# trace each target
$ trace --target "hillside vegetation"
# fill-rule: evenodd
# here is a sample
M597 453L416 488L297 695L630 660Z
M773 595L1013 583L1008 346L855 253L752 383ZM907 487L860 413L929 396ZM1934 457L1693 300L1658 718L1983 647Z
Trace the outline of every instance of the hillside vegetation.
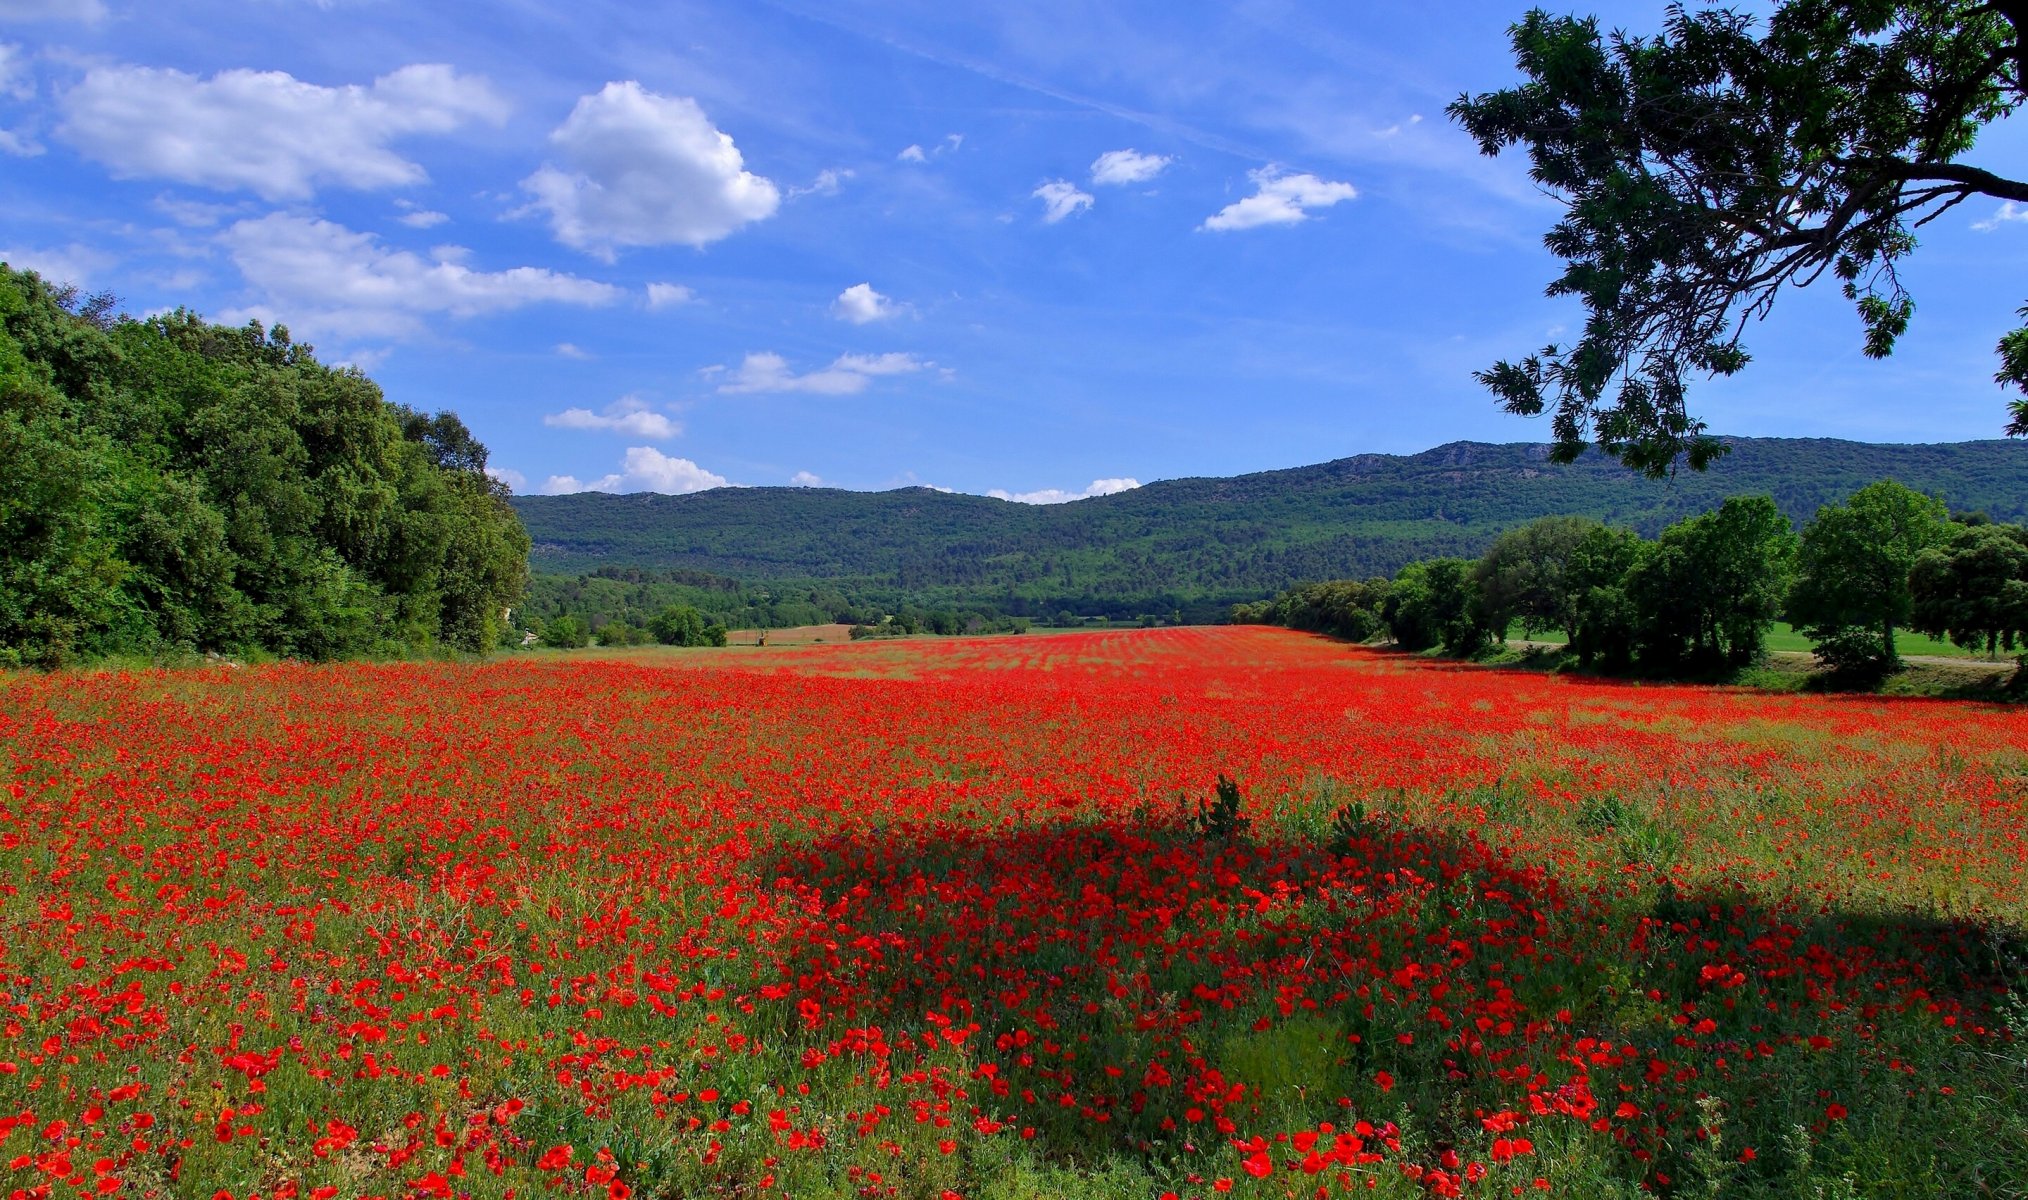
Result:
M139 320L113 316L111 297L85 297L0 265L0 665L55 665L74 658L179 651L259 652L318 658L448 647L490 650L526 580L527 537L502 495L483 474L486 452L453 414L427 416L388 402L374 383L354 369L325 366L281 328L214 326L183 310Z
M1710 470L1652 482L1598 455L1564 467L1549 463L1546 445L1455 443L1410 456L1364 455L1312 466L1235 477L1165 480L1129 492L1045 508L915 487L876 493L794 488L721 489L684 496L584 494L513 499L534 541L532 564L541 572L619 575L701 572L738 580L838 581L856 596L944 603L990 603L1004 612L1122 615L1177 609L1206 620L1223 604L1259 598L1299 581L1391 574L1409 562L1450 555L1477 556L1501 533L1548 514L1583 515L1653 535L1675 521L1717 508L1727 496L1765 493L1795 525L1868 483L1887 478L2002 522L2028 519L2028 445L1995 440L1941 445L1880 445L1821 439L1727 439L1732 451Z

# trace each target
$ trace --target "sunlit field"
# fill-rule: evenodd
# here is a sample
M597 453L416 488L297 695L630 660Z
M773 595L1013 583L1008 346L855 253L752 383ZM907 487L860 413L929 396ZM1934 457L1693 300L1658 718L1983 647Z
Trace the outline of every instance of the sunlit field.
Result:
M1260 1197L1352 1195L2013 1196L2028 1194L2028 1068L2018 932L2028 920L2028 713L1960 704L1629 685L1435 663L1272 629L1199 628L428 665L346 665L0 677L0 1003L0 1192L41 1196ZM1204 814L1222 773L1239 786L1239 811Z

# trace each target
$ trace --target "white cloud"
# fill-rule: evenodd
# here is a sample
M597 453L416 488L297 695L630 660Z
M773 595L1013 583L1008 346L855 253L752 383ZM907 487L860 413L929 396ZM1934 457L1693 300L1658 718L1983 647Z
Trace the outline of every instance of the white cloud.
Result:
M1095 185L1128 185L1145 182L1156 177L1173 159L1169 156L1145 154L1129 148L1106 152L1093 162L1091 169L1091 182Z
M507 486L512 492L524 492L528 483L526 477L522 472L509 468L486 467L484 473L489 477Z
M660 282L646 284L647 305L652 310L657 310L684 305L693 302L696 298L692 289L682 285Z
M1054 224L1082 209L1091 207L1095 201L1093 196L1080 190L1067 181L1055 180L1044 183L1031 194L1045 203L1044 222Z
M562 357L582 361L588 361L594 358L593 354L570 342L560 342L555 347L555 353Z
M447 214L431 210L415 209L402 214L397 219L400 223L411 228L422 229L432 228L449 220Z
M911 144L897 154L897 158L902 161L916 163L924 163L930 158L954 152L960 148L964 140L964 135L953 133L946 136L926 153L920 144Z
M854 173L851 169L824 169L818 173L810 185L799 187L790 187L787 194L791 198L814 194L829 196L839 193L843 181L853 177Z
M878 355L842 355L827 367L798 375L791 371L785 357L771 352L748 353L739 368L730 372L716 390L730 394L800 392L824 395L854 395L866 389L874 378L914 373L932 368L934 364L907 353L889 353ZM705 369L708 378L725 374L728 369L720 366Z
M866 324L898 316L906 308L873 289L868 283L860 283L847 288L840 294L832 307L839 318L855 324Z
M89 286L95 276L116 261L112 256L78 243L62 247L34 248L30 247L0 248L0 260L17 270L33 270L53 284L72 284L82 287Z
M1406 122L1400 122L1382 129L1373 131L1373 135L1377 138L1391 138L1397 136L1406 129L1410 129L1422 122L1423 118L1421 114L1412 114Z
M509 106L484 80L441 65L410 65L375 80L370 86L322 87L276 71L227 70L206 80L172 69L122 66L95 68L62 98L64 118L56 134L121 178L162 178L224 190L247 189L271 201L308 198L323 183L367 190L414 184L427 178L421 166L396 154L388 144L404 135L449 133L475 120L499 123Z
M1142 486L1137 480L1130 478L1095 479L1086 489L1076 492L1053 488L1021 493L1012 493L1002 489L991 489L986 494L990 497L1019 503L1043 505L1063 503L1124 492Z
M152 202L153 207L181 225L192 228L207 228L217 225L240 210L238 206L203 202L183 199L165 193L156 197Z
M240 220L222 233L219 239L262 302L238 314L282 321L301 330L326 332L345 337L405 337L421 331L425 315L440 313L461 317L503 312L541 302L599 307L622 297L622 290L604 283L529 266L494 272L476 271L454 260L468 253L457 247L439 248L434 261L386 247L373 234L359 233L328 221L278 213L255 220Z
M701 108L690 98L660 96L631 81L607 84L600 92L582 97L566 120L549 136L565 167L544 166L521 183L534 197L533 206L547 211L556 237L565 244L609 260L618 247L686 244L698 248L725 237L744 225L770 217L780 205L780 192L770 180L747 171L732 138L716 129Z
M47 21L74 21L94 23L104 18L107 10L102 0L0 0L0 20Z
M791 486L800 487L822 487L824 482L818 474L805 470L795 472L790 481Z
M1283 175L1278 168L1270 167L1249 172L1256 187L1255 194L1228 205L1199 225L1199 230L1220 231L1244 230L1266 225L1295 223L1307 220L1310 209L1325 208L1357 197L1358 191L1349 183L1326 181L1312 174Z
M2003 223L2018 222L2028 222L2028 207L2009 200L2003 202L1999 209L1988 219L1972 223L1972 229L1984 232L1998 229Z
M726 478L704 469L688 459L671 457L652 447L627 448L621 471L588 482L566 475L552 475L545 482L541 492L551 495L578 492L655 492L667 494L685 494L729 485Z
M638 438L661 441L676 437L681 431L681 427L665 415L653 411L647 403L632 395L621 398L598 413L582 408L570 408L560 413L545 415L542 421L546 426L581 430L615 432Z
M0 43L0 94L16 99L29 99L35 94L35 85L28 66L28 56L19 44Z
M44 147L29 134L19 131L0 129L0 152L19 157L33 157L44 153Z

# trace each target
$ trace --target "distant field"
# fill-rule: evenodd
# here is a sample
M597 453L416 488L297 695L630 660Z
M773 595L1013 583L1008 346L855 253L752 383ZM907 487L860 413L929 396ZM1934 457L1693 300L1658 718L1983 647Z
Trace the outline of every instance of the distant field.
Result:
M1473 667L1262 627L1204 627L738 649L543 653L480 664L396 663L0 676L0 1190L31 1196L832 1198L872 1200L1283 1200L1342 1196L2015 1196L2028 1176L2028 1092L2018 1000L2028 914L2028 709L1650 685ZM1209 808L1220 775L1237 782L1230 810Z
M852 625L843 623L826 624L762 630L758 629L741 629L728 632L728 645L756 645L765 634L765 643L771 646L801 645L823 643L849 642Z

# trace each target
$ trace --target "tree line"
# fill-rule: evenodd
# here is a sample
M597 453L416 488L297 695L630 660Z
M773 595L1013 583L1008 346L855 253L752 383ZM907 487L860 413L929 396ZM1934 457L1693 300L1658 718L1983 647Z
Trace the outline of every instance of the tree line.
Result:
M1506 532L1477 560L1445 556L1412 563L1392 577L1299 585L1265 601L1233 607L1232 622L1277 624L1365 641L1383 634L1405 649L1470 656L1518 628L1523 637L1560 629L1581 664L1610 671L1676 675L1742 666L1758 660L1774 622L1785 619L1809 635L1823 664L1847 676L1879 676L1899 666L1896 632L1914 630L1989 654L2028 648L2028 529L1972 514L1951 515L1941 500L1886 480L1860 489L1843 502L1822 506L1798 533L1768 496L1729 497L1718 509L1671 524L1653 539L1584 517L1548 517Z
M138 319L116 315L110 295L90 295L0 266L0 665L52 666L82 658L184 651L327 658L448 648L478 652L494 648L527 577L528 537L500 488L485 475L486 451L453 413L424 414L390 402L359 370L322 364L282 326L215 326L184 310Z

